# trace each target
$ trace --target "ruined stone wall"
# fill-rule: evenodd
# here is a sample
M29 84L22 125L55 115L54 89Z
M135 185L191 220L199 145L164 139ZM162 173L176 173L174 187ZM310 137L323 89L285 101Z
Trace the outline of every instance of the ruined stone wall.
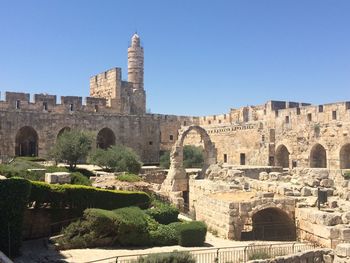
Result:
M338 169L340 166L340 148L350 142L350 106L348 102L338 103L315 106L308 106L292 109L279 110L275 121L276 129L276 147L282 144L286 146L290 154L290 162L295 161L298 167L310 167L310 157L311 151L314 145L319 144L325 148L327 157L327 167L331 169Z

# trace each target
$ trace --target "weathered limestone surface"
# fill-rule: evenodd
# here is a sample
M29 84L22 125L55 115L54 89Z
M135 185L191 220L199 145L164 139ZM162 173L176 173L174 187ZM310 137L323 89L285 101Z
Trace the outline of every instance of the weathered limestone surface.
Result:
M45 173L45 182L51 184L69 184L71 181L71 174L67 172L56 172L52 173Z

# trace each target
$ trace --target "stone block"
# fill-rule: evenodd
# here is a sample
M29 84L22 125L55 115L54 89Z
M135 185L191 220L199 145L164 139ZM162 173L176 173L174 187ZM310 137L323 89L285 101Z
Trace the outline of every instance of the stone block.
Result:
M63 184L67 183L68 184L71 182L71 178L70 173L64 172L55 172L53 173L45 173L45 182L51 184Z
M329 188L334 186L334 181L331 179L322 179L320 182L320 186L324 187Z
M342 243L337 245L335 250L335 254L340 257L350 257L350 243Z
M301 191L301 196L311 196L312 195L311 188L306 186L302 188Z

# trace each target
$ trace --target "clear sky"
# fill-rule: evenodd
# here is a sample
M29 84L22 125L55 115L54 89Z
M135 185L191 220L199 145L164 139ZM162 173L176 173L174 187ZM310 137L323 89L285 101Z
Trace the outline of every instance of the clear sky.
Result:
M5 91L85 96L89 96L89 77L113 67L122 67L123 78L127 80L127 48L132 35L137 29L145 49L145 87L147 94L147 107L151 112L190 115L207 115L227 112L231 108L264 103L269 100L285 100L310 102L316 104L350 100L350 0L344 0L201 0L21 0L0 0L0 89L3 99Z

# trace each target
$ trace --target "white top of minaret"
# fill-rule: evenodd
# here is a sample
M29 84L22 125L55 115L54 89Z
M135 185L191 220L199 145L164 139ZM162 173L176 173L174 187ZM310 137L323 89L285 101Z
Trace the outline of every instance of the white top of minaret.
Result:
M131 39L131 46L134 47L140 47L140 39L139 35L135 32Z

